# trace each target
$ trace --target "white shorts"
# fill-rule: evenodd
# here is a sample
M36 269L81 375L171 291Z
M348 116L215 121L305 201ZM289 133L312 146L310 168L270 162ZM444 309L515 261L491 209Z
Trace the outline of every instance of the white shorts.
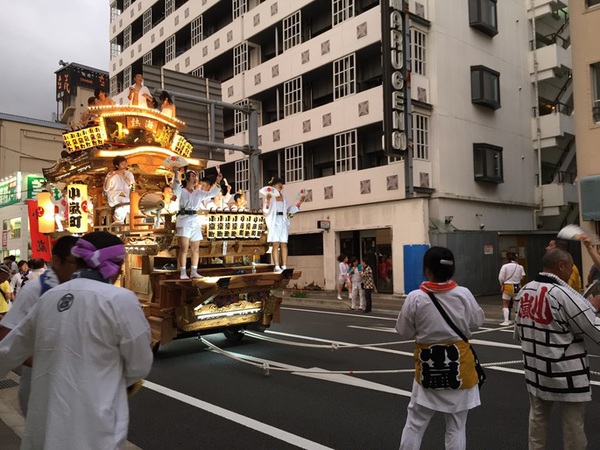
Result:
M200 216L196 215L191 215L187 216L179 216L176 225L176 232L177 236L188 238L191 242L194 242L202 240L201 225Z
M288 234L289 230L284 218L282 215L277 215L273 228L268 230L267 242L271 243L273 242L288 243Z

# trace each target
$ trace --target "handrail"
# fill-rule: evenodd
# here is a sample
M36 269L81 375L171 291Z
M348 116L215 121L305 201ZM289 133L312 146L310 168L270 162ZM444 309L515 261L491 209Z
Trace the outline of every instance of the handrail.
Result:
M558 175L558 183L564 183L564 173L569 173L560 170L562 165L569 153L571 149L575 143L575 136L571 136L571 138L567 144L560 157L555 167L555 169L551 177L552 183ZM571 184L574 182L574 178L571 182ZM561 172L563 173L561 176Z

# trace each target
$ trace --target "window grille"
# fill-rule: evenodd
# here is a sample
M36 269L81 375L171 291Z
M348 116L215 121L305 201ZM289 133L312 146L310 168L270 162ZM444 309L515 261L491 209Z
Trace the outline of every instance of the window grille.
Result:
M350 18L354 17L354 0L332 0L332 20L333 26L337 25L349 19Z
M301 43L301 11L299 10L291 15L283 19L283 49L284 51L293 47Z
M334 135L335 160L336 168L336 174L350 171L357 170L357 133L355 129L350 131Z
M302 77L298 77L284 83L284 118L297 113L302 112Z
M356 93L356 74L355 55L354 53L333 62L333 74L334 100Z
M285 148L285 178L286 182L301 181L305 180L303 174L304 174L303 153L303 143L295 146Z

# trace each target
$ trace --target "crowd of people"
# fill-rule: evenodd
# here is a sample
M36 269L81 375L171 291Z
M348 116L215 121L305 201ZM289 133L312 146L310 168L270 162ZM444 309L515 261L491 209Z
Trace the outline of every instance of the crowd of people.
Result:
M129 391L148 375L152 364L151 335L149 326L135 293L114 285L126 255L124 245L118 237L107 232L93 232L80 237L64 236L57 240L52 249L51 267L21 286L11 308L0 322L0 380L12 369L21 373L19 388L19 402L26 419L22 442L22 448L122 448L126 440L129 418L127 398ZM3 264L0 268L0 280L10 275L11 267Z
M542 270L533 280L523 285L526 273L515 252L506 252L507 263L502 266L498 277L502 295L504 321L500 326L510 326L509 311L515 303L514 338L521 344L526 385L530 403L528 442L529 450L545 450L552 409L556 406L560 409L564 448L584 449L588 446L584 428L585 405L591 401L590 372L584 337L600 346L600 295L594 293L583 296L581 282L568 249L568 242L557 239L550 242L542 259ZM476 359L469 342L472 333L484 323L484 313L469 290L459 286L452 280L455 270L455 257L448 248L432 247L424 254L423 271L427 281L407 296L397 320L396 329L402 339L415 339L415 378L400 445L400 449L419 449L424 434L433 415L437 412L444 414L446 425L445 448L466 449L466 424L468 411L481 404L478 387L480 381ZM600 254L587 236L579 235L594 264L587 282L592 283L600 265Z

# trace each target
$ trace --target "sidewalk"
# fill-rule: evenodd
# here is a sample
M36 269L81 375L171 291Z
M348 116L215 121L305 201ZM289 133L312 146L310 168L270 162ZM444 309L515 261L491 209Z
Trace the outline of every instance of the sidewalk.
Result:
M342 300L337 300L337 291L314 290L316 291L308 290L303 291L299 294L298 291L287 289L282 292L283 301L281 306L299 306L321 308L334 309L349 312L350 302L347 296L347 292L343 293ZM381 294L372 294L372 313L384 313L397 315L400 311L404 302L405 296L398 294ZM499 293L492 295L486 295L476 296L477 301L485 313L486 320L490 322L503 322L501 295ZM301 297L297 295L306 295L306 297ZM362 314L359 310L355 314Z

